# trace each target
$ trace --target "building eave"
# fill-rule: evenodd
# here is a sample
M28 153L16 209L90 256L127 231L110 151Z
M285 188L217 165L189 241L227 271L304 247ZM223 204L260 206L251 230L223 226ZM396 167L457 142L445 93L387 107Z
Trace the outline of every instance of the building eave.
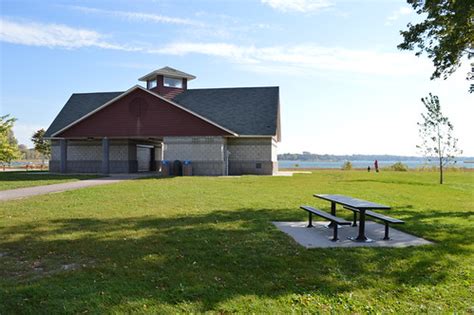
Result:
M140 81L145 82L149 80L154 79L159 75L162 75L166 77L175 78L179 78L177 79L183 78L188 79L186 80L190 81L197 78L196 77L192 75L183 73L182 76L180 73L179 75L177 74L168 73L160 71L162 69L158 70L155 70L143 76L138 79Z

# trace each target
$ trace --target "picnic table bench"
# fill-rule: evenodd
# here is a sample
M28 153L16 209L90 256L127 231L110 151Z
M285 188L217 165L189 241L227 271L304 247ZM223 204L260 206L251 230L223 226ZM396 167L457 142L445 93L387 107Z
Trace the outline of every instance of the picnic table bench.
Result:
M333 236L332 241L337 241L338 239L338 225L349 225L352 223L343 219L335 216L319 209L314 208L309 206L301 206L300 208L308 212L309 214L309 221L308 228L313 227L312 222L312 216L313 214L321 217L333 223Z
M404 224L405 222L399 219L398 219L381 214L369 210L365 210L365 215L378 219L384 222L385 226L385 232L383 240L390 240L389 233L389 224ZM357 217L357 213L361 213L358 209L347 206L342 207L348 210L353 211L354 215L353 223L352 226L357 226L356 221Z

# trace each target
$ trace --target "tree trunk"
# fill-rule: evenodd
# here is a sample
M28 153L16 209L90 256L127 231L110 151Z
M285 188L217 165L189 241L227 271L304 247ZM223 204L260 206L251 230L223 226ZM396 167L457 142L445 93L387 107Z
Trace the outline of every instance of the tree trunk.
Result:
M443 184L443 170L442 159L440 159L440 165L439 163L440 171L440 184Z
M438 148L439 163L440 171L440 184L443 184L443 157L441 149L441 137L439 124L438 123L437 130Z

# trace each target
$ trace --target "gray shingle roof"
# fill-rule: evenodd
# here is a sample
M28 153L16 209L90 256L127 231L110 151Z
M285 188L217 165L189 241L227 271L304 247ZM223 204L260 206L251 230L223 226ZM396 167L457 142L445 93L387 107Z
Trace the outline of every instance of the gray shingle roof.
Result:
M193 89L187 90L173 98L173 101L210 120L240 135L276 135L278 114L279 94L279 87L251 87L249 88L225 88L203 89Z
M45 133L45 137L51 137L56 132L62 129L77 120L114 98L123 93L124 92L99 92L97 93L88 93L72 94L71 96Z
M142 77L137 80L142 81L146 81L150 79L156 78L157 75L161 75L168 76L176 78L186 78L189 80L187 81L192 80L196 78L195 76L181 71L167 66L160 69L155 70Z
M279 97L279 87L251 87L249 88L225 88L203 89L189 89L176 96L173 101L186 108L210 120L215 123L240 135L257 135L274 136L277 132ZM45 136L48 137L89 113L124 92L106 92L104 93L93 93L73 94L47 130Z

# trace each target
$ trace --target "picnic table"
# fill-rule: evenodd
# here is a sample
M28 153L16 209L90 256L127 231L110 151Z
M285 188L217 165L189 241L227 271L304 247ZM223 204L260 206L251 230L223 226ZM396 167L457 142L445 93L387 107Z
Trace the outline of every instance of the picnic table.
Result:
M314 198L315 197L331 202L331 213L334 217L336 214L336 204L339 204L343 206L358 210L360 215L359 220L359 231L357 237L351 237L350 239L357 242L372 242L373 240L369 239L365 234L365 214L367 210L387 210L392 209L388 206L387 206L367 201L346 196L341 195L321 194L314 194ZM335 224L333 221L331 224Z

